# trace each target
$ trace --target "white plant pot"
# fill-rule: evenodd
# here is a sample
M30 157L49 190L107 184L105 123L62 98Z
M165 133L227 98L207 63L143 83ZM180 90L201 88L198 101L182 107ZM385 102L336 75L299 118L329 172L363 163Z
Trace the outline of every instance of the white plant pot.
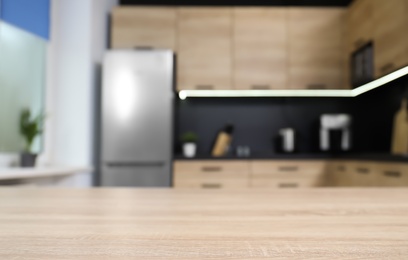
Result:
M196 154L196 143L184 143L183 146L183 153L185 157L191 158L195 156Z

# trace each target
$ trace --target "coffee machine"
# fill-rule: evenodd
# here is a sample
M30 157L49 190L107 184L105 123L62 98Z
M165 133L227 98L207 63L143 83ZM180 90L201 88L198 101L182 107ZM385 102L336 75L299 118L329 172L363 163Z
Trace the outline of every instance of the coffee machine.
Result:
M351 149L351 116L347 114L323 114L320 118L320 149L323 151L347 151Z

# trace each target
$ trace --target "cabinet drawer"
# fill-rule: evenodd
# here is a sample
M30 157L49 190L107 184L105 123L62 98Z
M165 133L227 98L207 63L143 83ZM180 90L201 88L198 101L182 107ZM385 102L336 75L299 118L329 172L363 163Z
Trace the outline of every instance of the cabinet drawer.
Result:
M174 181L174 188L189 188L212 189L217 189L240 188L248 188L248 178L221 179L223 178L212 177L214 178L196 178L198 179L190 178L185 179L183 178L176 178Z
M295 161L290 160L286 161L253 161L251 164L251 171L254 176L267 176L271 174L280 173L284 173L293 174L293 175L306 173L307 174L316 174L318 175L324 172L326 167L326 163L322 161Z
M391 187L397 187L408 186L408 165L399 163L382 163L378 165L379 179L379 184L380 186Z
M250 187L255 188L301 188L316 187L321 186L321 184L317 179L311 178L307 178L287 177L277 176L274 178L252 178L250 182Z
M249 169L249 163L247 162L214 161L201 161L197 162L175 162L174 167L174 186L177 187L204 188L232 188L230 187L243 188L248 187Z
M326 184L326 163L322 161L255 161L251 163L251 181L250 183L251 187L309 187L322 186Z
M243 173L247 174L248 172L249 162L242 162L220 161L216 161L206 161L184 162L175 162L174 167L175 172L179 172L197 174L209 174L216 173L220 174L225 173Z
M349 167L351 171L351 182L352 182L350 186L365 187L370 187L379 186L379 182L378 165L377 163L369 162L350 162Z

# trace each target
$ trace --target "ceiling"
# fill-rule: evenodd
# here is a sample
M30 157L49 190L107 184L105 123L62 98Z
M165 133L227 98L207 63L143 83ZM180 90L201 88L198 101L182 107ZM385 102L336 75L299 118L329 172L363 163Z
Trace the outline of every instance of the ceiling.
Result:
M277 6L340 6L347 6L353 1L351 0L291 0L237 0L233 1L229 0L206 0L191 2L193 1L181 0L120 0L120 5L172 5L195 6L207 6L209 5L214 6Z

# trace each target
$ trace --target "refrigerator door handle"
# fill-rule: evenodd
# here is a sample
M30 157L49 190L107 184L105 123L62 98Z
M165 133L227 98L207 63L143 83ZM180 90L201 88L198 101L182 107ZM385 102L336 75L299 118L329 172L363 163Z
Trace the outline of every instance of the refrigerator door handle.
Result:
M165 162L158 161L156 162L107 162L104 164L108 167L148 167L163 167L165 166Z

